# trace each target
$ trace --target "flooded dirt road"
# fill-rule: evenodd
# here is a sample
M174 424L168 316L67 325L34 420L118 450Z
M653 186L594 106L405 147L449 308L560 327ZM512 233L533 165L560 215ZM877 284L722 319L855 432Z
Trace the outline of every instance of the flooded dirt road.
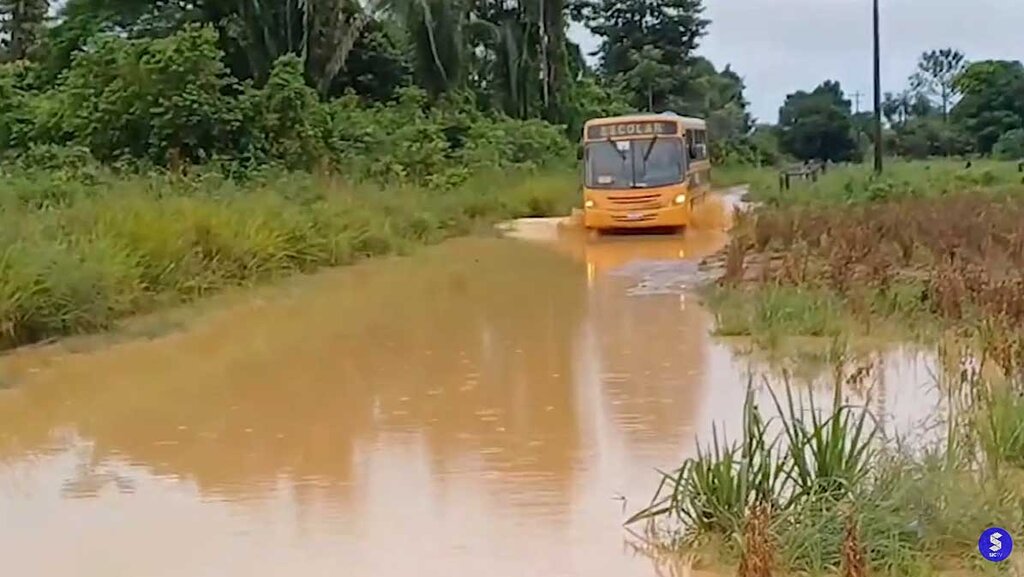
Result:
M671 468L692 451L694 435L709 435L713 418L735 425L750 374L733 348L710 337L711 316L690 293L698 259L724 243L724 232L694 232L682 237L629 237L589 241L581 235L559 236L542 222L523 239L462 239L403 258L361 264L251 293L175 334L113 345L89 352L27 351L0 360L6 389L0 390L0 554L6 574L24 576L445 576L652 576L665 569L631 550L620 522L649 498L658 480L655 468ZM927 367L911 360L885 371L891 381L928 380ZM909 407L933 401L913 396Z

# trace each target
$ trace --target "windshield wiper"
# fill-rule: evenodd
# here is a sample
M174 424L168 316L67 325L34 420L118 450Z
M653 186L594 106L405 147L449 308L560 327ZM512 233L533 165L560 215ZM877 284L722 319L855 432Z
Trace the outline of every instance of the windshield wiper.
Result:
M645 169L648 161L649 157L653 150L653 148L658 139L658 135L656 133L652 138L650 143L645 152L643 158L643 165Z
M619 149L615 142L611 137L606 137L606 141L617 153L622 161L625 161L626 159L625 153Z

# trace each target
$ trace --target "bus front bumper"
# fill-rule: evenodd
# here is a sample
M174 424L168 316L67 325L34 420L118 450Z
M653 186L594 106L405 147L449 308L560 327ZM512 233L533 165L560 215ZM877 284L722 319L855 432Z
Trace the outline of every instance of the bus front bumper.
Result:
M682 205L653 209L626 211L617 210L613 211L594 208L584 208L584 226L589 229L625 229L675 227L683 227L689 225L691 213L689 203Z

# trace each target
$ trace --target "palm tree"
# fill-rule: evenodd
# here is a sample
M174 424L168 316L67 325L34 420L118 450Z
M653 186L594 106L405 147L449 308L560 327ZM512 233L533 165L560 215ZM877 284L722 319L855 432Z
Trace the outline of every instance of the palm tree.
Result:
M4 50L0 51L0 61L11 61L24 59L36 44L42 31L49 8L49 0L0 0L0 37L6 36L7 40L0 45Z
M290 53L300 56L304 63L306 75L322 95L326 95L334 81L343 68L352 48L375 11L375 5L363 6L355 0L211 0L203 4L204 21L219 23L232 48L243 56L250 74L260 81L266 80L273 64L280 57Z
M435 96L462 86L465 75L466 48L464 34L470 10L459 0L383 0L382 10L399 21L406 32L413 52L413 64L418 81L430 94Z
M565 9L563 0L478 0L471 10L472 50L484 53L483 61L487 69L483 75L498 108L512 116L523 118L542 116L554 121L561 120L565 104L568 83L569 45L565 33Z

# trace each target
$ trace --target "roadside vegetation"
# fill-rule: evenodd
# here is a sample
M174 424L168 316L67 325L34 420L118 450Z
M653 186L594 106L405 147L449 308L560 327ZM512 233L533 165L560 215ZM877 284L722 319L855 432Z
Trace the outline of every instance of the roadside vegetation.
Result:
M263 88L239 87L221 64L216 35L210 29L189 28L171 37L148 40L105 39L94 51L76 58L59 84L38 94L17 87L34 82L33 64L22 62L4 67L9 117L2 130L8 142L0 169L0 349L65 335L106 329L120 318L167 303L191 299L230 286L375 256L402 252L508 218L566 213L577 197L572 146L558 125L485 114L456 102L430 106L423 90L406 88L387 104L369 104L350 96L323 102L305 82L299 59L285 56L276 61Z
M756 401L755 386L750 389L744 411L744 427L738 439L717 433L677 470L667 473L652 502L628 521L663 549L695 551L699 563L734 566L739 577L768 577L774 575L886 575L897 576L1005 574L1005 568L979 558L977 540L984 527L1001 526L1017 536L1024 527L1024 477L1021 438L1024 433L1024 405L1019 378L994 384L967 370L949 384L950 402L941 433L934 441L894 438L866 407L847 404L843 393L869 373L861 368L838 370L832 400L822 401L785 383L769 390L767 407Z
M337 0L275 3L204 1L184 5L146 1L72 0L52 5L46 0L0 3L0 349L109 326L119 318L166 303L190 299L229 286L410 249L513 217L565 214L578 199L576 153L582 122L596 116L666 108L711 119L718 143L741 137L751 127L741 76L693 54L708 28L701 0L689 0L658 14L621 0L596 0L572 5L520 3L380 2L370 4ZM591 68L566 32L572 18L602 39L602 65Z
M881 177L857 161L871 150L856 145L865 135L834 82L790 98L780 116L780 126L771 128L782 156L777 164L744 162L717 168L712 178L721 186L748 184L750 208L736 216L728 247L702 264L713 280L705 297L716 318L715 333L748 341L752 352L769 357L764 381L751 383L741 435L728 438L718 428L677 470L667 473L650 506L638 512L629 522L646 530L645 540L672 551L688 551L712 566L725 563L743 577L782 575L969 575L1005 573L1007 568L981 559L977 539L984 528L998 524L1016 535L1024 531L1024 472L1020 455L1024 424L1024 239L1024 174L1010 145L1023 114L994 136L977 115L977 91L995 90L962 80L978 74L1016 74L1017 67L959 62L951 86L965 89L928 111L927 83L918 76L920 120L888 123L889 146L905 158L890 158ZM875 407L849 404L873 385L864 382L876 367L870 363L850 367L853 351L892 341L911 341L938 351L941 368L935 384L945 398L939 414L918 427L920 438L898 437ZM779 351L789 362L802 356L814 360L815 384L825 377L834 396L824 403L788 363L774 363ZM780 186L779 171L787 162L828 160L826 173ZM927 126L960 136L955 152L941 139L910 154L905 150L915 129ZM950 151L963 157L937 157Z
M536 173L519 177L509 174L488 178L484 174L442 192L410 184L382 188L371 184L353 185L333 177L291 173L269 174L238 184L217 175L181 179L166 175L122 176L96 171L84 185L78 177L44 172L21 173L15 178L18 193L4 195L0 211L0 349L58 336L106 329L119 319L164 304L183 302L228 287L382 255L407 253L417 246L472 232L506 218L566 213L576 200L573 172Z
M781 107L778 124L757 126L747 138L747 148L738 147L711 175L717 186L749 185L750 208L737 216L727 248L703 264L713 281L706 294L718 335L734 337L770 360L763 382L752 381L739 437L726 437L719 428L677 469L667 473L651 504L629 520L657 550L684 551L714 567L724 563L742 577L781 575L966 575L1020 573L1019 559L996 565L980 558L977 539L984 529L997 524L1016 536L1024 532L1024 465L1020 455L1024 424L1024 177L1022 139L1024 125L1024 64L1010 61L971 62L952 49L923 53L907 90L886 96L883 106L886 171L877 177L863 161L872 155L871 113L855 113L838 82L825 81L813 90L792 93ZM850 398L864 398L877 360L850 367L855 351L909 340L937 352L940 364L935 384L944 399L938 415L919 425L913 438L899 437L876 407L852 405ZM825 163L827 172L780 187L779 169L801 163ZM802 358L813 360L814 385L826 379L834 397L823 402L792 367Z
M709 301L718 312L718 332L723 335L780 336L833 336L847 332L869 332L899 324L908 336L936 336L938 330L973 330L980 335L1011 335L1016 343L1024 308L1022 302L1024 247L1019 225L1024 209L1024 176L1013 162L977 161L969 168L957 161L895 163L883 178L873 177L867 167L834 168L815 182L795 183L791 190L781 192L766 170L754 184L749 199L762 204L737 218L728 248L707 264L717 274L717 286L709 291Z

